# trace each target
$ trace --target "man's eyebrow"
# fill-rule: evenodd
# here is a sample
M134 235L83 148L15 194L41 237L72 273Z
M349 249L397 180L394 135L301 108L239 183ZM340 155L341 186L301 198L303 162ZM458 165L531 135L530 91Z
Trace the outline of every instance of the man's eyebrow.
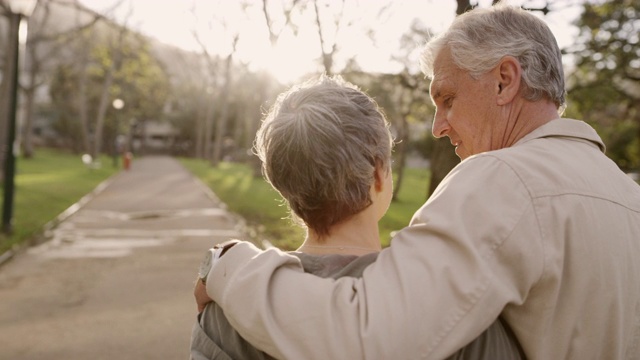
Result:
M430 87L430 91L431 99L434 101L442 97L443 95L442 91L439 87L437 88L433 91L433 85L434 83L438 84L437 83L432 81L432 83Z

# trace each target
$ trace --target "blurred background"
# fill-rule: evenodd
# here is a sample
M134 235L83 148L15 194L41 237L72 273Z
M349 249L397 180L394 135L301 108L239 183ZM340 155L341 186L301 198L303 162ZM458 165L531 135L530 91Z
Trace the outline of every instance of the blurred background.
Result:
M95 183L123 167L123 154L131 153L135 157L163 154L177 157L232 207L255 224L266 222L262 209L251 211L242 208L241 199L230 197L234 192L241 197L253 190L232 187L248 176L261 180L258 160L250 151L261 117L279 93L295 83L323 73L341 75L373 96L385 110L398 143L395 149L395 199L398 204L413 202L385 229L385 238L408 221L413 212L458 161L448 140L435 141L429 133L434 110L428 95L429 82L418 70L419 49L428 37L446 28L456 15L475 6L490 6L493 1L453 0L161 0L0 0L0 150L5 199L13 194L12 178L38 171L38 166L28 167L42 158L55 165L53 158L70 155L78 165L94 170ZM515 0L509 2L530 10L549 24L563 51L568 90L568 107L563 116L587 121L597 129L607 145L607 154L637 181L640 170L640 2L636 0L597 1L593 0ZM40 228L38 224L5 225L5 235L29 229L19 236L28 237ZM34 3L23 13L14 4ZM48 190L41 188L38 198L42 204ZM268 230L271 237L285 236L278 230ZM29 192L27 178L17 186ZM265 225L255 225L260 232Z

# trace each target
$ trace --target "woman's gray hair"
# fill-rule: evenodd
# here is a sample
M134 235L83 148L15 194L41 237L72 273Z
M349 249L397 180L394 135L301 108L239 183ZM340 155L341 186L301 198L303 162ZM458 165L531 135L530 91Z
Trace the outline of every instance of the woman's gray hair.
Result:
M546 98L554 102L559 109L565 107L565 87L561 53L553 34L544 22L529 12L516 7L501 3L489 8L477 8L457 17L447 31L429 40L421 54L421 69L427 77L433 78L433 66L437 56L444 47L449 48L455 65L466 71L475 78L492 70L504 56L512 56L518 59L522 68L523 96L526 100L535 101Z
M263 173L268 181L284 198L292 212L321 237L329 235L330 227L360 212L371 204L370 188L374 181L375 168L387 171L390 169L390 159L393 140L389 131L389 124L375 101L357 88L338 76L330 77L323 75L317 79L308 81L281 94L266 115L257 133L254 148L262 163Z

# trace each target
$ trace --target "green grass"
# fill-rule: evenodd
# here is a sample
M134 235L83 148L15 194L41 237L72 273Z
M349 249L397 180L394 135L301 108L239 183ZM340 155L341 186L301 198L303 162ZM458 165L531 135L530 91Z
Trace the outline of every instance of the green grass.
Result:
M253 171L248 165L222 162L215 169L210 166L208 162L202 160L181 158L181 163L190 171L201 180L228 206L229 210L243 217L251 228L257 233L255 240L267 239L279 248L291 250L296 248L301 242L304 237L305 231L301 228L293 224L289 217L286 205L282 204L282 197L261 177L253 177Z
M231 211L243 217L248 223L259 235L257 240L267 239L276 246L285 250L293 250L301 244L304 238L305 231L292 223L288 216L287 208L282 202L280 195L261 177L255 177L252 170L248 165L233 163L222 163L216 168L212 168L207 162L202 160L181 158L181 163L196 176L212 189L215 194L228 206ZM404 183L398 196L398 200L392 203L389 210L380 223L381 240L384 246L388 246L392 232L400 229L408 224L413 214L425 202L428 177L428 171L423 169L407 169L405 174Z
M383 246L388 246L393 232L397 231L408 225L414 213L426 202L427 196L427 191L429 183L430 173L428 169L406 168L402 184L396 200L392 202L388 211L379 223L380 236Z
M91 191L100 183L117 171L106 157L102 159L103 167L96 169L88 169L82 162L79 156L59 151L48 149L38 149L32 159L18 158L16 164L15 189L13 213L13 231L11 235L0 235L0 255L13 246L35 238L42 233L43 226L54 219L61 213Z

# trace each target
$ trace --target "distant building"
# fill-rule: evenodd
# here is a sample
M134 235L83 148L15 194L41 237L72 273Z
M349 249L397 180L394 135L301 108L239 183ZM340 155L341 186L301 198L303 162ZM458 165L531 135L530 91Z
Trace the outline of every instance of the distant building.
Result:
M149 154L172 154L174 149L179 132L169 122L150 121L146 121L137 125L132 130L131 148L134 153Z

